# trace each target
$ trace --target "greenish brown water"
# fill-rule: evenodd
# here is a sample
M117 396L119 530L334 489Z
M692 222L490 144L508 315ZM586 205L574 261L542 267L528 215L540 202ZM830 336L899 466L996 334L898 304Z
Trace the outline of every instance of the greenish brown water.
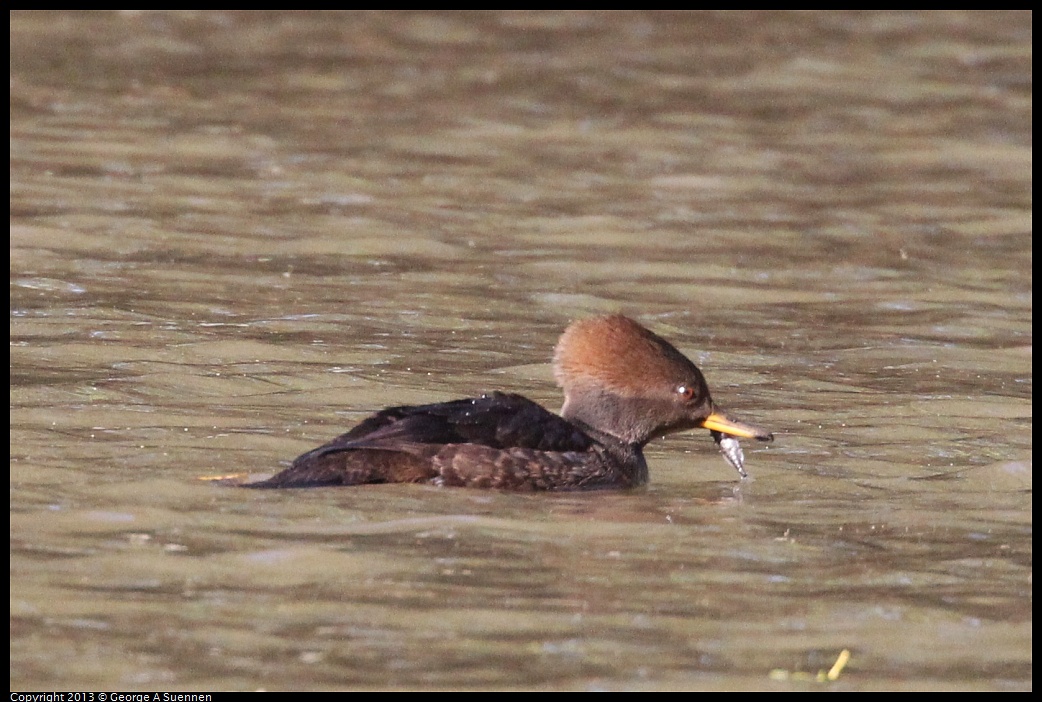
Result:
M853 657L832 689L1031 689L1031 356L1031 13L29 13L11 15L11 689L819 689L820 684L771 673L827 670L843 648ZM199 474L269 472L380 407L511 389L558 408L547 361L557 335L572 318L615 309L637 316L701 365L720 405L778 434L770 448L744 443L751 480L739 483L704 432L672 437L649 446L651 485L643 491L581 495L522 495L403 486L254 493L197 482Z

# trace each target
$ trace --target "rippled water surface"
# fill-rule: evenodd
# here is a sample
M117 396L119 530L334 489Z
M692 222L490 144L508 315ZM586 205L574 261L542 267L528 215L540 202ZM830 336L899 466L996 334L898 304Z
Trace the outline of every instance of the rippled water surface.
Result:
M13 689L535 688L540 689L1030 689L1032 676L1031 407L1031 14L1021 13L16 13L11 16L11 685ZM261 492L216 487L198 475L266 473L385 405L437 401L498 389L522 392L556 410L560 402L547 365L556 336L572 318L623 310L673 341L704 369L717 401L737 416L775 429L774 445L744 445L751 479L740 483L702 431L650 444L651 485L633 492L555 495L501 493L404 485ZM852 658L835 682L815 680L845 648Z

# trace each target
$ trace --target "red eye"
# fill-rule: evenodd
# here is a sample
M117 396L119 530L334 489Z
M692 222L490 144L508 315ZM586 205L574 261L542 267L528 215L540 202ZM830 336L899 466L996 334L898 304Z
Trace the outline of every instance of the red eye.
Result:
M691 386L685 385L681 385L676 388L676 393L685 401L691 401L695 394L695 390Z

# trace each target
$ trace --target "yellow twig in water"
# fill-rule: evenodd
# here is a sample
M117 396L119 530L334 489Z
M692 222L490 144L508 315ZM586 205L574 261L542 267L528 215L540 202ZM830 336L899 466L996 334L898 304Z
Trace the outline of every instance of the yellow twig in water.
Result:
M838 679L842 671L850 660L851 656L849 649L843 649L840 653L836 661L832 667L828 672L826 676L829 681L834 681Z
M814 681L820 683L836 681L852 657L849 649L843 649L838 656L832 667L827 671L821 670L815 675L806 672L777 669L770 671L769 675L770 679L780 681Z

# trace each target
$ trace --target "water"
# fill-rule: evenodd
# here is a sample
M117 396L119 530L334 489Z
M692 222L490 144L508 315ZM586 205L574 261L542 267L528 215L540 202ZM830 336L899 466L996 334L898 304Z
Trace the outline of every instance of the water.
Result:
M833 689L1031 689L1031 17L1029 13L28 13L11 15L11 689L287 689L291 688L804 689L820 686L794 675L828 669L844 647L853 655ZM743 442L751 480L739 483L704 431L676 436L649 445L650 487L620 494L522 495L401 485L285 492L237 491L194 480L203 474L268 473L380 407L508 390L560 407L547 362L557 335L572 318L608 311L632 313L699 363L722 407L777 434L769 448Z

